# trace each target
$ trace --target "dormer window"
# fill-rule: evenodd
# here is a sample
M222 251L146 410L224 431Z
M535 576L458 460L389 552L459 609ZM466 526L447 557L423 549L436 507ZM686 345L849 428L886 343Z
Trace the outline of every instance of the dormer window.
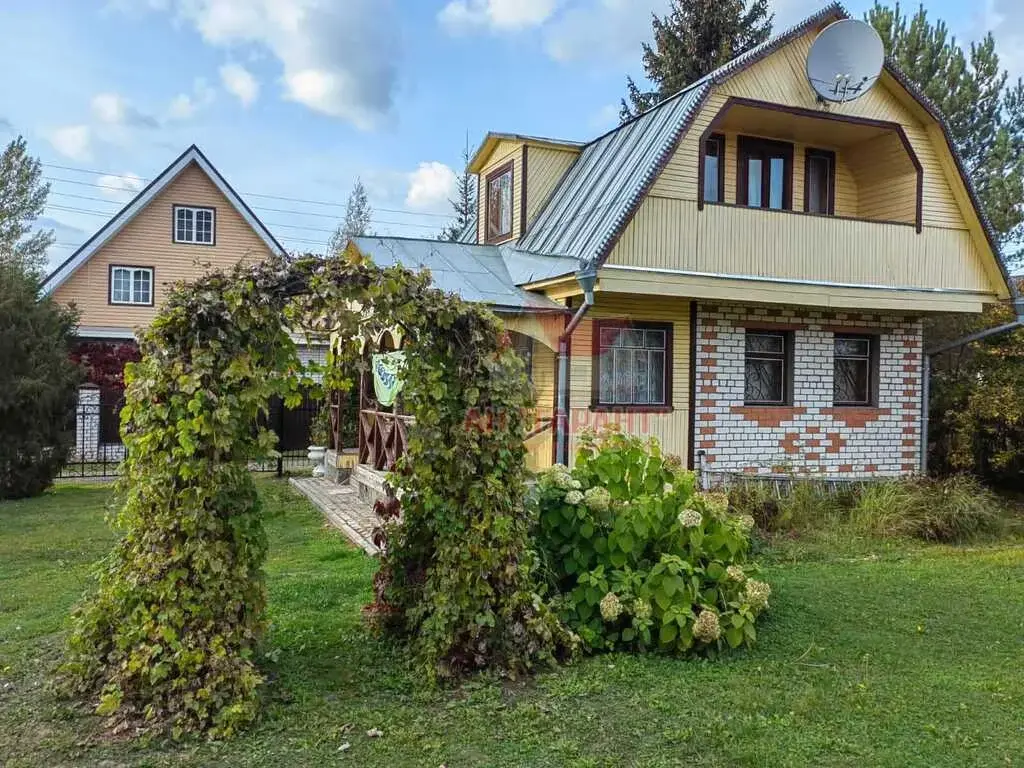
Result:
M173 206L173 240L177 243L215 245L215 209L206 207Z
M513 163L509 162L486 176L486 242L499 242L510 238L512 234L513 210Z
M705 145L703 175L703 198L705 202L716 203L724 202L725 138L722 134L714 134L706 140Z

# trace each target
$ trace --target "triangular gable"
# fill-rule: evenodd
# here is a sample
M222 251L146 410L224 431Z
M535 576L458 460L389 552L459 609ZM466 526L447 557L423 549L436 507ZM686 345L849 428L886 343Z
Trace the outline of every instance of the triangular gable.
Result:
M89 239L47 277L42 288L44 294L49 295L68 279L142 211L191 164L195 163L249 225L270 251L277 255L284 255L285 250L247 205L197 147L192 145Z

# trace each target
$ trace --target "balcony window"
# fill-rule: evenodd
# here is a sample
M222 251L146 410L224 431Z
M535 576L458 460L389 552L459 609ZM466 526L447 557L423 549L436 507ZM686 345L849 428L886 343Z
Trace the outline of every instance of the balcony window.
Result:
M817 149L807 149L805 155L805 211L818 214L833 215L835 211L835 169L836 161L834 152Z
M738 143L737 201L740 205L789 211L792 207L792 166L793 144L739 136Z
M513 206L513 164L510 162L488 175L486 181L486 242L498 242L509 238L512 234Z
M703 198L705 202L719 203L724 201L725 137L716 133L708 138L704 148L703 173Z

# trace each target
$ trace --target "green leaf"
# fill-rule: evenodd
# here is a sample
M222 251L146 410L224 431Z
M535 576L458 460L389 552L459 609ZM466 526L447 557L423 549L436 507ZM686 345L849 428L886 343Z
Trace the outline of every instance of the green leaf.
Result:
M730 647L735 648L739 646L743 641L743 631L736 627L729 627L725 632L726 639Z
M659 632L659 640L662 645L669 645L673 643L677 637L678 631L675 624L663 624Z

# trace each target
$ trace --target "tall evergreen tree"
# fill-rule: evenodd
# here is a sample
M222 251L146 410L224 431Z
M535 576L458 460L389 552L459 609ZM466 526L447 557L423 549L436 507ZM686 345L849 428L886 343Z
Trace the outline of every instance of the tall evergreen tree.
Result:
M469 148L467 140L463 153L463 172L457 179L456 198L449 200L454 212L454 220L442 230L439 239L449 241L457 241L460 235L471 223L476 221L477 211L477 197L476 178L469 170Z
M648 109L748 49L768 39L771 33L773 14L768 11L768 0L672 0L668 14L663 17L652 14L653 44L643 43L643 64L647 77L654 85L653 90L643 90L631 78L627 78L627 97L621 101L620 118L625 121Z
M372 212L365 188L358 177L346 203L346 212L344 221L340 223L330 239L328 245L328 254L334 254L343 249L351 238L371 234L370 227Z
M55 239L52 231L32 233L32 224L43 212L50 186L42 181L42 171L39 159L29 156L24 138L19 136L8 144L0 156L0 265L14 265L17 269L39 276L46 267L46 251Z
M939 108L949 124L952 137L977 190L984 209L999 237L1004 256L1009 262L1020 261L1024 244L1024 85L1020 79L1011 84L1000 62L991 33L965 50L950 33L944 21L931 21L922 5L911 18L905 14L898 3L892 8L876 3L866 16L882 38L887 53Z

